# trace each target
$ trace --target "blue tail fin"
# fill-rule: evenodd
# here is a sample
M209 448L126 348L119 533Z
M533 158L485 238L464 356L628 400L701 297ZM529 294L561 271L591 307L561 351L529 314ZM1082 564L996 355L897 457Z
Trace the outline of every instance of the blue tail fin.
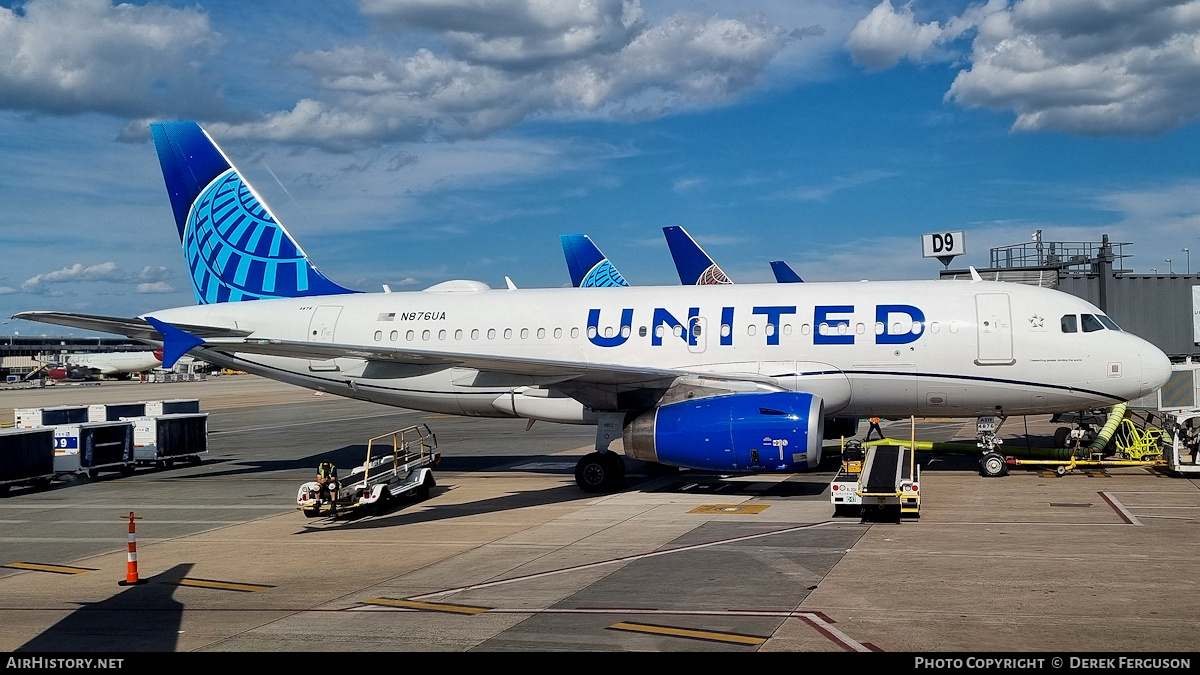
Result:
M578 287L605 287L628 286L627 282L586 234L559 235L571 277L573 286Z
M802 283L803 279L784 261L771 261L770 264L778 283Z
M712 285L733 283L723 271L681 226L664 227L664 233L682 284L687 285Z
M151 123L151 129L197 300L200 304L268 298L313 296L356 292L338 285L321 274L275 216L201 127L194 122Z

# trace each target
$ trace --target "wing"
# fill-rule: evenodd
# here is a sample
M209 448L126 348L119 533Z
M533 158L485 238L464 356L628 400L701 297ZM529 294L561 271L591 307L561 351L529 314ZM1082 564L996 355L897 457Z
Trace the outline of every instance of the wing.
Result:
M134 339L156 342L163 342L163 336L144 319L115 317L47 311L28 311L16 314L12 318L59 325L127 336ZM197 337L229 337L250 335L250 331L221 327L178 324L177 327Z

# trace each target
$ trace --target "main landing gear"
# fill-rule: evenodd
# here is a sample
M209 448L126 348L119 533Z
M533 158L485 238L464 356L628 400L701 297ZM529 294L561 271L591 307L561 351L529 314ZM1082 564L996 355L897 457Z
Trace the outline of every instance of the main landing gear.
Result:
M609 492L619 488L625 476L626 468L623 457L618 453L611 451L591 452L582 457L577 464L575 470L576 481L580 488L586 492L592 493Z

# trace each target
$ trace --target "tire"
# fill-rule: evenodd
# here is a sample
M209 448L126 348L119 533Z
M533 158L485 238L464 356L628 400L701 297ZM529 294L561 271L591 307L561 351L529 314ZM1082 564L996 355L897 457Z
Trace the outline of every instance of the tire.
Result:
M1055 448L1063 448L1067 447L1067 444L1071 429L1067 427L1059 427L1054 431L1053 442Z
M202 458L198 455L193 455L188 457L188 461L191 465L196 466L202 464Z
M36 490L42 490L46 489L50 486L52 482L52 478L40 478L34 481L33 485Z
M87 475L89 479L95 479L98 477L99 473L97 469L87 469Z
M131 464L121 465L120 472L123 477L128 477L133 475L135 471L135 466Z
M616 461L606 457L609 453L592 452L582 457L577 464L575 471L575 477L578 485L584 492L597 493L610 491L615 482L615 475L618 465Z
M157 471L165 470L166 466L165 462L161 460L155 462L154 466Z
M436 482L432 474L433 473L426 473L422 483L417 489L417 495L420 500L425 500L430 497L431 489L436 486Z
M391 492L388 486L385 486L381 491L379 499L373 504L373 509L374 515L382 515L387 512L390 505Z
M0 485L0 498L8 495L11 486L9 484Z
M995 452L988 452L980 459L980 472L983 477L1000 477L1008 474L1008 466L1003 456Z
M1067 471L1065 466L1060 465L1056 467L1055 472L1057 476L1061 477L1066 475Z
M319 508L315 509L301 509L306 518L315 518L319 516Z

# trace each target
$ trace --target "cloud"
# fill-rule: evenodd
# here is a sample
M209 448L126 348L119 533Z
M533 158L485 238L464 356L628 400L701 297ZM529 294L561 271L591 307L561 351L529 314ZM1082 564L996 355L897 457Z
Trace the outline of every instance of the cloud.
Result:
M870 170L834 178L826 184L813 186L806 186L787 191L776 195L777 198L804 201L826 201L833 193L897 175L893 172L878 170Z
M674 181L672 187L673 191L681 194L707 181L703 178L679 178Z
M174 292L175 288L167 282L161 281L149 283L139 283L136 287L136 292L146 294L167 293Z
M792 38L784 28L767 23L760 14L734 19L680 11L652 25L645 21L639 2L606 0L589 3L383 1L364 2L362 11L383 27L410 32L413 27L441 31L451 53L443 55L424 47L403 55L379 48L345 47L293 55L290 64L310 72L321 94L299 100L291 109L269 113L254 121L207 125L218 137L265 139L347 151L386 142L471 139L483 137L529 118L640 120L662 116L678 110L722 104L754 85L767 65Z
M905 6L897 13L889 0L884 0L856 25L849 35L846 45L855 62L874 70L894 67L902 57L920 60L942 36L945 29L936 21L925 24L917 24L910 6Z
M983 20L973 44L970 69L959 72L945 98L963 105L1016 112L1014 131L1054 130L1087 135L1154 135L1200 118L1200 1L1141 0L1124 3L1049 2L1045 0L1027 0Z
M17 289L11 287L5 286L0 286L0 295L12 294L18 292Z
M209 110L216 108L215 87L196 86L201 78L198 59L212 52L222 40L209 26L207 16L195 9L177 9L155 5L111 4L109 0L31 0L14 8L0 7L0 100L0 108L60 114L98 112L121 116L142 116L186 109Z
M88 266L77 263L59 270L33 276L21 284L21 290L27 293L40 294L60 295L63 291L52 289L53 285L82 282L104 282L137 285L137 291L143 293L166 292L174 291L163 280L171 274L168 268L146 266L139 274L130 274L122 271L116 263L111 261Z

